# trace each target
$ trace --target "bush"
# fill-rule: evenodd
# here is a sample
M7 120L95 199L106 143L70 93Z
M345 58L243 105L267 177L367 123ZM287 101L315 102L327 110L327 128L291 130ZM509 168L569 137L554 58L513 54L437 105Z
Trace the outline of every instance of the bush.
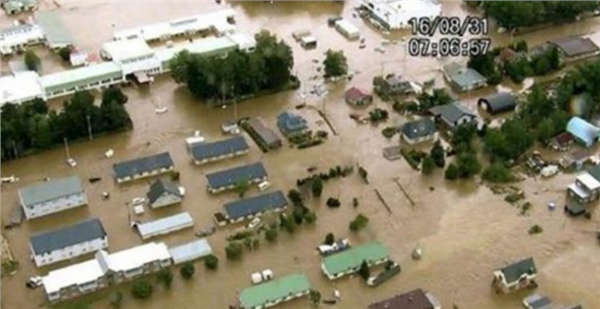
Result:
M503 164L499 163L495 163L484 170L482 177L485 180L494 183L504 183L511 182L515 180L515 178L512 174L509 169L506 168Z
M195 268L194 264L190 262L186 262L180 269L180 273L183 278L187 280L191 279L193 276L195 272Z
M315 212L309 211L304 214L304 222L307 224L312 224L317 220L317 216Z
M146 299L151 297L153 293L153 288L151 284L147 281L146 280L143 280L133 283L131 291L133 297L137 299Z
M363 180L364 181L366 182L364 183L368 183L368 173L363 167L359 167L359 169L358 171L360 176Z
M173 275L171 271L168 269L163 269L157 273L157 280L163 284L166 289L170 289L173 279Z
M365 281L369 279L370 275L370 270L368 265L366 261L362 261L361 265L358 272L359 276L365 280Z
M448 180L454 180L458 179L459 173L457 165L453 163L449 164L445 172L445 178Z
M40 58L36 55L34 51L30 50L26 50L24 56L24 61L26 66L28 70L32 71L36 71L40 68L41 62Z
M543 232L543 228L541 226L537 225L533 225L529 230L528 232L530 235L539 234Z
M314 178L312 182L312 193L314 197L320 197L322 193L323 189L323 184L321 179L319 178Z
M207 269L214 270L218 268L219 261L218 257L212 254L209 255L204 258L204 264Z
M341 203L338 199L329 197L331 198L327 198L326 205L331 208L336 208L340 207Z
M354 220L350 222L349 227L350 230L354 232L360 231L362 229L368 224L369 220L368 218L361 213L359 214L358 214Z
M270 242L273 242L277 240L278 236L278 232L276 228L269 228L265 233L265 239Z
M58 50L58 54L63 61L68 62L70 61L70 56L72 51L72 47L70 46L66 46L64 47L63 47Z
M323 244L328 245L333 245L335 242L335 238L334 234L330 232L325 237Z
M241 259L243 252L243 248L241 244L233 242L226 246L225 250L227 259L232 260L237 260Z
M435 164L433 159L429 156L427 156L422 160L421 169L422 173L426 175L428 175L432 173L435 167Z
M440 167L438 168L443 168L445 165L445 152L442 145L440 141L439 140L434 143L434 144L431 150L430 155L430 156L433 160L436 166Z
M303 201L301 193L297 190L293 189L288 192L288 197L292 202L295 206L301 205Z
M356 198L353 198L352 203L353 207L356 208L359 206L359 202L358 198L354 197Z
M180 177L180 172L176 171L175 171L171 173L171 180L174 181L179 181Z
M395 127L387 127L382 130L382 135L388 139L393 137L398 131L399 130Z
M124 297L122 292L118 291L110 294L109 299L112 308L120 308L122 303L123 297Z
M295 222L293 217L291 216L286 216L282 214L280 217L280 221L281 227L287 231L287 232L291 233L295 232L296 223Z
M293 214L293 219L296 225L299 225L303 223L304 219L304 215L307 210L305 207L296 207L293 211L292 216Z

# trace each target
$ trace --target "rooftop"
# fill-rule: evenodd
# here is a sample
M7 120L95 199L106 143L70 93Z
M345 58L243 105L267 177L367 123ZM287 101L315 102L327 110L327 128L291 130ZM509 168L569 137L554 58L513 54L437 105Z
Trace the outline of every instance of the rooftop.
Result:
M369 305L368 309L434 309L435 307L428 297L426 293L421 289L418 289L402 294L397 295L391 298L381 301Z
M155 53L153 51L143 39L131 39L133 40L128 40L112 41L104 43L102 47L103 52L107 54L112 60L118 61L125 61L130 59L153 55Z
M436 116L442 117L445 121L450 123L454 123L458 120L465 115L469 115L475 117L475 115L470 111L457 102L453 102L445 105L436 106L430 109L430 112Z
M575 37L566 37L558 39L549 41L550 44L554 45L560 49L568 57L575 57L588 54L592 54L600 52L600 48L589 38Z
M105 271L110 270L114 272L118 272L132 270L154 261L161 260L167 260L171 258L170 254L167 247L164 243L156 243L152 242L110 254L109 254L102 250L95 255L98 262Z
M194 160L200 161L204 160L218 157L242 151L248 150L249 148L248 144L243 136L237 136L231 138L214 142L206 143L198 143L193 145L191 149L191 153Z
M528 258L507 266L499 270L503 273L507 283L517 282L521 277L521 276L525 274L530 275L536 275L537 271L535 264L532 258Z
M328 274L334 276L360 266L363 261L367 261L372 262L387 258L389 257L389 251L381 242L373 242L371 243L365 244L351 248L345 251L331 255L323 259L322 263L324 268Z
M150 189L147 195L150 204L154 203L157 199L163 195L163 193L167 192L177 196L181 197L181 194L179 190L179 186L175 183L169 180L165 179L157 179L150 187Z
M578 117L574 117L568 122L566 130L570 133L576 138L583 142L588 147L592 145L597 140L600 135L600 129L584 120Z
M256 132L264 142L265 144L270 145L278 143L281 141L280 137L272 130L264 125L264 123L258 118L252 118L246 121L246 125Z
M210 188L217 189L233 185L241 181L249 181L254 179L266 177L267 173L262 163L257 162L250 164L236 167L211 173L206 176Z
M302 117L294 113L289 112L285 112L278 115L277 119L277 123L280 129L285 133L289 133L306 129L308 128L307 121Z
M511 110L515 108L516 104L516 100L515 96L511 93L507 92L498 92L498 93L479 99L480 106L485 101L489 107L488 112L493 114Z
M50 294L58 292L63 288L78 285L82 285L93 282L102 277L105 273L96 259L93 259L88 261L76 264L55 270L51 271L42 279L43 283L43 287L47 294Z
M268 303L272 303L286 297L301 293L307 292L310 288L310 284L307 277L303 274L294 274L243 289L239 294L239 299L243 308L254 308Z
M38 204L44 202L51 201L63 197L84 192L80 179L76 176L72 176L65 178L55 179L45 182L39 182L19 190L20 196L24 205L27 206Z
M113 168L116 178L119 179L127 177L164 168L168 168L174 166L174 164L168 152L158 154L149 156L119 163L113 165Z
M40 26L44 29L46 36L47 41L52 45L70 45L73 43L73 39L62 22L59 16L56 12L48 11L37 11L35 14L35 18Z
M106 237L106 233L99 219L89 219L75 224L54 230L37 233L30 238L30 243L34 254L39 255L85 242Z
M207 240L205 239L198 239L169 249L169 252L172 257L175 264L179 264L197 259L212 254L212 249Z
M534 294L528 297L527 297L523 300L523 304L524 304L528 307L526 308L535 309L551 309L550 305L552 304L552 301L547 297L536 294Z
M188 212L181 213L159 219L153 221L142 223L137 225L137 228L143 240L149 238L173 231L181 229L186 227L190 227L194 224L194 220Z
M486 83L486 78L478 72L473 69L463 66L455 62L452 62L443 66L443 70L447 77L451 80L461 88L466 88L482 83Z
M2 85L0 93L0 107L7 103L18 102L31 99L42 96L43 92L44 91L40 82L40 77L36 72L30 71L22 72L14 74L0 77L0 85Z
M258 196L230 202L224 205L225 210L229 219L233 220L269 210L273 210L287 206L287 201L284 195L281 191L276 191L278 192L269 193Z
M411 139L419 138L428 136L436 132L436 127L434 122L429 118L423 118L421 119L405 123L402 128L402 133L407 137Z
M578 176L577 179L580 182L586 187L590 190L593 191L599 189L600 189L600 181L598 181L598 180L588 173L585 173Z
M589 171L588 169L588 173L592 176L597 180L600 181L600 165L594 165Z
M359 89L355 87L351 87L351 88L345 91L345 99L348 100L358 100L363 98L369 96L369 94L363 92Z
M176 45L172 47L168 47L156 50L155 55L162 63L168 62L175 57L176 54L185 50L193 54L197 54L209 56L232 50L238 47L237 43L227 36L221 37L209 37Z
M89 82L99 81L107 79L118 78L122 77L122 71L120 66L113 62L103 62L100 63L69 70L49 74L41 77L41 83L46 91L49 92L60 90L66 90L81 84L86 84Z

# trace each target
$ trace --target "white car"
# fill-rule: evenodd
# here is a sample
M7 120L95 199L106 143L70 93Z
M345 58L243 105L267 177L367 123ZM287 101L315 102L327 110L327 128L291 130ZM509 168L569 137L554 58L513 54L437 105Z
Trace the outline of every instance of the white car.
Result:
M39 287L43 284L43 280L41 276L36 276L29 278L27 282L26 281L26 286L33 289Z
M131 203L134 205L137 205L145 203L146 199L145 198L137 197L133 199L132 199Z
M259 182L258 187L260 191L264 191L270 187L271 185L271 183L267 181L264 181L260 183Z
M247 226L248 229L253 229L259 225L261 221L262 220L258 217L254 218Z
M73 167L77 166L77 162L72 158L68 158L66 161L69 166Z

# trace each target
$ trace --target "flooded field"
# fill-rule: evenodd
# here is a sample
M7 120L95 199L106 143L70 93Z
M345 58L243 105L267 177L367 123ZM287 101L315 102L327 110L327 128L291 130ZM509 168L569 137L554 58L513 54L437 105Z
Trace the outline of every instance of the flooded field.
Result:
M312 59L321 59L328 48L343 49L348 58L351 71L359 71L352 81L329 85L329 95L320 98L309 96L306 101L309 107L296 112L306 117L312 130L329 130L316 110L323 109L340 135L331 135L325 144L304 150L291 149L286 141L282 149L264 155L253 142L248 156L199 167L193 165L185 149L184 138L201 129L208 140L221 139L220 124L234 117L232 108L212 110L193 98L167 76L159 78L148 88L125 88L129 101L127 106L134 123L134 131L70 145L70 152L79 165L72 169L65 164L66 154L62 147L2 165L2 176L17 175L20 182L2 186L2 219L6 220L12 207L18 202L17 188L48 177L55 178L75 174L82 178L89 200L89 206L29 222L2 233L9 239L15 258L21 263L16 275L2 279L2 305L4 309L34 309L45 302L42 290L26 290L24 283L28 277L73 263L69 261L38 270L29 259L28 238L32 233L73 223L88 217L100 217L109 236L109 251L113 252L141 244L140 237L130 227L126 202L147 192L149 179L119 186L112 181L112 163L169 150L187 193L183 204L162 210L148 210L140 219L145 221L187 210L194 216L197 230L213 224L212 214L222 210L223 203L237 199L234 192L211 195L206 190L205 173L260 160L266 165L273 190L287 191L295 186L296 179L307 176L309 165L324 170L336 165L363 165L369 173L370 184L366 185L357 175L326 183L322 199L308 202L319 217L314 226L300 226L293 236L281 231L277 243L266 243L262 238L259 251L245 251L242 261L230 262L224 258L225 237L234 231L235 227L223 228L208 240L221 261L217 272L206 271L197 263L197 274L191 282L184 282L177 273L171 291L159 288L149 301L138 301L130 297L126 287L117 287L127 294L122 308L164 309L225 308L236 301L236 292L250 284L250 273L270 267L279 277L293 272L306 272L314 288L328 298L336 288L343 296L338 308L364 308L372 302L419 287L432 292L445 307L500 309L521 307L520 301L528 292L499 296L490 287L493 269L524 257L533 256L540 270L538 291L563 304L579 303L586 308L600 308L600 248L590 232L600 227L598 220L570 220L559 211L551 212L545 208L549 201L563 202L566 187L573 179L574 175L560 175L550 180L529 179L520 184L534 208L528 216L522 216L499 195L473 181L446 183L440 170L424 178L403 160L389 162L382 157L382 148L399 143L397 139L387 140L380 133L384 126L358 125L347 116L352 110L343 100L343 90L354 85L370 90L373 75L395 72L421 82L434 78L439 86L444 86L438 67L454 59L404 57L402 46L391 46L385 55L372 51L385 36L352 15L353 3L293 2L271 4L260 2L233 3L238 28L249 33L268 28L294 48L295 70L307 88L318 82L308 80L317 73ZM58 10L53 2L44 1L42 10L57 10L74 37L77 47L96 52L102 43L110 39L113 28L120 29L216 10L222 7L212 2L174 2L114 1L92 2L61 1ZM354 244L377 238L390 247L392 258L402 264L402 274L373 290L356 278L344 278L330 283L321 272L319 257L314 249L330 231L339 237L348 236ZM303 102L298 92L285 92L245 102L237 106L238 117L260 116L271 128L276 128L276 115ZM556 37L600 31L600 18L520 36L532 46ZM326 24L327 17L340 14L349 18L367 39L367 48L359 49L358 42L349 42ZM309 28L320 43L316 50L305 51L290 37L293 31ZM365 232L357 236L350 234L347 224L360 212L369 217L370 223ZM156 239L172 245L193 240L193 230L185 231ZM444 15L463 16L469 14L458 2L443 2ZM491 88L460 96L473 111L478 96L495 91ZM309 308L308 300L302 299L278 306L283 309ZM424 249L424 259L417 262L410 260L411 250L418 244ZM329 196L341 198L342 206L338 209L328 209L324 202ZM526 231L535 223L545 228L542 234L531 236ZM387 125L404 123L406 119L392 112ZM500 45L510 41L510 37L493 34L493 43ZM101 297L91 308L109 308L107 297ZM374 194L378 189L391 208L390 214ZM63 69L54 58L45 68L49 71ZM395 180L403 186L415 202L414 206L406 199ZM170 107L166 114L155 114L155 105ZM113 158L105 159L102 154L109 148L115 151ZM93 176L102 177L102 181L91 185L86 179ZM100 194L105 191L111 192L111 199L102 202ZM350 205L355 196L361 201L357 210ZM376 99L374 105L391 109L387 104ZM253 187L247 195L256 196L259 190ZM4 27L12 20L3 18L0 24ZM6 72L6 63L3 59L1 71ZM409 35L397 32L392 38Z

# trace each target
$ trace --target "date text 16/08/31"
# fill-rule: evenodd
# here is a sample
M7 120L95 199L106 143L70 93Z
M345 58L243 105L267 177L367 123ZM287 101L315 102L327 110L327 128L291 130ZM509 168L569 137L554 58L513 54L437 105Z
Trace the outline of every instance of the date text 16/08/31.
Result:
M408 54L413 57L436 57L440 56L445 57L450 56L455 57L464 56L462 57L482 55L486 54L491 44L491 40L488 38L478 38L463 40L460 38L443 38L437 41L422 37L416 37L410 39L408 43Z
M473 35L487 35L489 28L487 19L471 16L466 16L463 21L458 17L452 17L438 16L434 18L423 17L419 18L414 17L409 20L408 23L411 27L412 34L433 37L437 31L438 32L443 35L464 36L467 32Z

